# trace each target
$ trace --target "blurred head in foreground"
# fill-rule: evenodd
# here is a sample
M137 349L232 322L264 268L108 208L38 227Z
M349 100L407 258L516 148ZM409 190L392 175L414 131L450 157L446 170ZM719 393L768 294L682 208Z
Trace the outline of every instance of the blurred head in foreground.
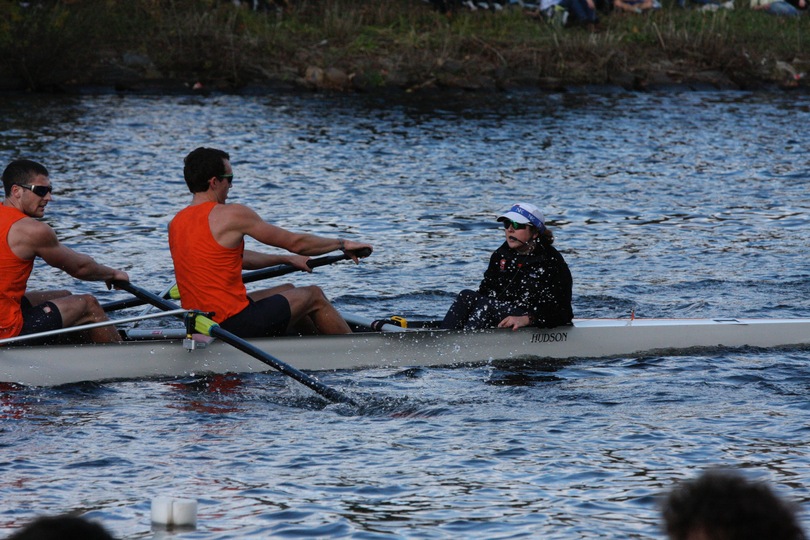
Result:
M66 516L41 517L37 519L7 538L7 540L114 540L113 536L106 531L101 525L84 519L80 517L64 515Z
M663 503L662 512L666 532L670 540L807 540L798 522L793 506L779 498L767 484L749 482L739 474L730 471L712 470L695 479L678 484L666 497Z

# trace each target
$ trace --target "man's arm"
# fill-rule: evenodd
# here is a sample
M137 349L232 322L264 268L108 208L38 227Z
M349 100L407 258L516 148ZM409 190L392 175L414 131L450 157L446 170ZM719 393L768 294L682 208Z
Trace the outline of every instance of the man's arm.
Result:
M121 280L128 281L129 277L125 272L97 263L92 257L77 252L60 243L51 227L46 224L34 220L26 224L22 232L25 236L25 246L32 256L38 256L51 266L62 270L75 278L88 281L105 281L109 285L114 280Z
M218 208L212 224L212 230L217 241L228 247L235 247L247 235L264 244L284 249L293 253L306 256L314 256L337 250L342 250L349 253L363 249L372 249L371 245L338 238L323 237L305 233L296 233L273 225L266 222L253 210L243 205L235 204L229 204Z
M307 264L311 257L300 255L276 255L266 254L249 250L244 250L242 268L246 270L255 270L277 265L285 264L306 272L310 272L313 270Z

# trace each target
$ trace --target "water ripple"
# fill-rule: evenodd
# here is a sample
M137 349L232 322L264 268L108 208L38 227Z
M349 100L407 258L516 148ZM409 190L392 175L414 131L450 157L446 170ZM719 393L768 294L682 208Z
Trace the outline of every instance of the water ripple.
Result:
M789 134L810 121L810 110L788 94L715 93L649 94L610 93L546 95L514 92L486 98L459 95L437 105L407 98L395 104L364 96L10 96L1 100L0 150L5 162L25 155L50 168L56 195L46 217L66 244L127 270L136 284L158 291L173 281L166 237L167 221L190 199L182 178L182 156L200 144L231 151L235 175L232 200L250 204L266 219L293 229L372 241L376 253L360 265L340 264L288 280L321 285L341 309L369 316L441 317L457 291L479 282L487 256L504 237L493 218L517 199L539 203L574 274L574 309L579 317L795 317L810 314L808 162L804 142ZM679 357L666 355L551 364L540 361L450 369L374 369L323 374L324 383L347 389L365 403L359 408L331 405L277 374L136 381L45 389L0 388L0 498L0 530L10 531L40 512L74 511L104 522L121 538L179 537L209 539L286 537L383 538L647 538L660 536L657 497L674 483L710 465L738 466L801 502L810 501L806 449L810 353L806 349L769 351L716 349ZM200 501L197 531L153 531L148 517L151 497L167 493ZM107 300L126 296L37 265L30 285L93 292Z

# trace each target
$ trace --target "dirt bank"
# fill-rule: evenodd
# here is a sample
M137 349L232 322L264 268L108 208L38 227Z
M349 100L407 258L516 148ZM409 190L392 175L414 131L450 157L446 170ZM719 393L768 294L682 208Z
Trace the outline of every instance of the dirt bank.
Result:
M810 16L784 20L743 9L706 13L669 6L647 15L604 13L597 32L553 26L517 10L501 13L456 13L452 18L437 12L424 2L407 0L383 2L311 0L279 13L256 13L224 3L215 8L202 0L176 0L171 11L145 0L125 2L73 1L67 4L58 1L36 10L8 2L0 10L8 24L0 27L0 91L91 93L172 93L306 91L382 93L428 93L446 90L485 93L529 88L550 91L609 88L643 91L678 89L746 90L773 89L807 91L810 55L804 43L810 29Z

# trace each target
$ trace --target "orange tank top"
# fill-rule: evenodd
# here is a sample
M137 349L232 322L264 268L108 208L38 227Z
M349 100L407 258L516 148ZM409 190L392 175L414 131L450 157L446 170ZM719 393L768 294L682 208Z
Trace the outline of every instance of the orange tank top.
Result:
M27 281L33 269L34 260L25 260L20 258L12 252L8 241L8 237L11 226L27 216L16 208L0 205L0 338L16 337L22 329L23 321L20 304L26 290Z
M214 313L212 319L219 323L240 312L249 305L245 286L242 280L242 262L244 247L244 240L238 248L226 248L219 244L212 235L209 223L209 215L217 203L209 202L201 204L189 206L179 212L169 224L169 245L183 309L191 309Z

